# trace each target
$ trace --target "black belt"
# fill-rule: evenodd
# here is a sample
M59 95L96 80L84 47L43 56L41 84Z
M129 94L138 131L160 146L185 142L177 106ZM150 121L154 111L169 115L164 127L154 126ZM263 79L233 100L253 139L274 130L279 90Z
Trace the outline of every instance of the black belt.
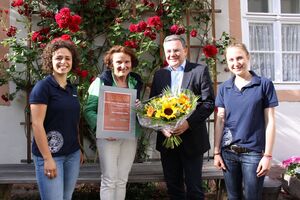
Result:
M232 145L228 146L225 148L231 151L239 154L240 153L246 153L251 152L251 150L244 147L243 147L236 145Z

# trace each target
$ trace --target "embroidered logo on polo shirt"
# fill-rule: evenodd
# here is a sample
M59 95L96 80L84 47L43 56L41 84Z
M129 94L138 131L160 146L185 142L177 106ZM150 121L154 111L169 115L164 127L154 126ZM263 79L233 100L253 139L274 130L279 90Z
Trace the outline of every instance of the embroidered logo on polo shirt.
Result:
M230 145L233 139L232 137L232 133L230 129L227 127L224 129L222 141L222 146L226 146Z
M51 153L56 153L62 148L64 141L63 137L61 133L57 131L50 131L47 133L47 137L49 149Z

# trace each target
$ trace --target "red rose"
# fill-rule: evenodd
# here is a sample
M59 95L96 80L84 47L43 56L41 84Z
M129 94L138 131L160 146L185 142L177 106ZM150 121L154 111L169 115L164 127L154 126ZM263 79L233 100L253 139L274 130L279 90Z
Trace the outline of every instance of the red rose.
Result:
M31 38L32 40L32 41L36 42L40 40L38 38L41 36L39 31L37 31L33 33Z
M181 35L179 34L184 34L185 33L185 29L184 26L179 26L178 30L176 34Z
M173 25L170 27L170 32L173 34L177 34L178 35L186 33L185 32L185 28L183 26L179 25L175 25L177 24Z
M71 21L71 25L70 23L69 28L71 32L75 32L79 31L80 27L79 29L79 25L81 22L81 17L78 15L74 15L70 17L72 18Z
M49 27L45 27L47 28L44 28L39 31L40 33L45 35L49 33L50 32L50 28Z
M159 16L155 16L148 18L147 22L149 26L153 27L157 30L160 30L162 27L162 23Z
M217 50L216 46L212 45L207 45L203 47L203 51L204 55L208 58L213 57L218 53L218 48Z
M178 30L179 26L175 24L176 25L172 25L170 28L170 32L173 34L176 34L177 30Z
M156 13L158 16L162 16L164 14L164 10L162 8L158 8L160 9L157 9Z
M124 45L131 48L136 48L134 49L138 48L138 46L135 40L128 40L124 42Z
M38 46L43 49L46 47L46 44L44 43L42 43Z
M144 36L149 37L151 40L155 40L156 38L156 33L151 30L151 28L147 28L144 32Z
M88 75L88 70L81 70L80 76L83 78L86 78Z
M74 24L79 25L81 22L81 17L78 15L73 15L72 18L72 24Z
M55 38L51 41L52 44L57 41L61 40L68 41L72 44L74 45L73 41L71 40L71 36L67 34L64 34L59 37Z
M10 27L7 31L6 35L9 37L12 37L16 35L17 29L16 27L12 26L10 26Z
M138 32L142 32L145 31L146 27L147 29L147 23L145 21L141 21L137 24L137 28Z
M71 12L69 8L67 7L63 7L65 8L60 9L59 13L63 14L64 15L71 15Z
M76 24L70 24L69 26L69 30L74 33L78 32L80 29L78 25Z
M63 40L71 40L71 36L67 34L63 34L60 38Z
M134 33L138 32L137 31L138 26L135 24L130 24L129 29L130 32Z
M191 38L192 37L196 37L197 35L197 31L193 29L190 33Z
M55 19L60 29L61 28L67 28L72 21L71 12L70 14L70 9L68 8L63 8L55 15Z
M13 7L17 7L22 6L24 2L22 1L24 0L14 0L11 5Z

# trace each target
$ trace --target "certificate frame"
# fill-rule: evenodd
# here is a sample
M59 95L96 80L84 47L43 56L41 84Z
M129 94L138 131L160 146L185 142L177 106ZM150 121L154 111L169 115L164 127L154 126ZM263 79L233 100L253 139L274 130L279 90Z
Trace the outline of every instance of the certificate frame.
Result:
M97 119L96 138L108 138L110 137L120 139L135 139L136 117L136 113L134 109L137 92L135 89L124 88L109 86L101 85L99 91L98 106Z

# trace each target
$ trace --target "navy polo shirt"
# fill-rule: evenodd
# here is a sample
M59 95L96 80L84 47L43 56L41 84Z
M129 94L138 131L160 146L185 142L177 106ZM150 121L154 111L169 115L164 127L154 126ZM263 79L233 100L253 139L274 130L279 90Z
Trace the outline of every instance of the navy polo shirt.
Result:
M222 141L222 147L224 147L232 144L236 144L258 152L264 151L265 145L265 126L264 109L267 108L278 106L278 102L276 92L273 84L269 79L257 76L254 72L250 71L253 76L250 83L245 86L240 90L234 85L235 76L225 82L219 86L218 93L216 100L216 106L224 108L226 113Z
M47 104L47 109L46 114L44 122L44 127L47 135L48 143L52 156L56 156L67 155L76 151L80 148L78 140L78 128L80 116L80 105L77 94L77 88L68 82L66 88L66 89L61 88L52 75L48 75L44 80L38 81L32 90L29 99L29 104ZM32 151L34 155L38 156L42 156L34 139L32 146Z

